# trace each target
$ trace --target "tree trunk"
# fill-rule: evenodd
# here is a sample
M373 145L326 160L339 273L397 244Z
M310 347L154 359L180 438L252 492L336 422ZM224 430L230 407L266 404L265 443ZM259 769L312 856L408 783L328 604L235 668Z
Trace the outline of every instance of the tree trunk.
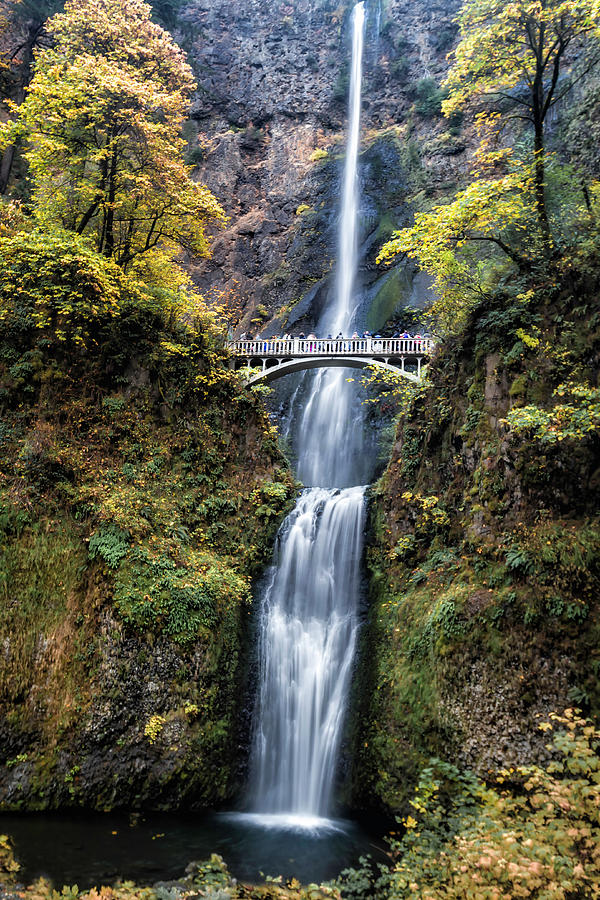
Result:
M4 151L0 164L0 194L5 194L8 184L16 150L16 144L11 144Z
M544 129L545 107L544 78L545 73L544 68L545 30L542 24L539 31L539 41L536 54L536 73L532 89L532 108L534 128L534 186L536 210L544 248L549 252L552 247L552 239L548 217L545 193L545 150Z
M115 148L112 153L108 183L108 189L106 219L104 241L104 253L107 257L111 257L114 252L114 206L116 191L117 157L117 151Z
M31 80L32 72L33 52L43 27L43 22L37 19L33 19L29 22L26 40L23 46L20 74L13 99L19 106L25 98L26 90ZM17 147L17 143L7 146L2 156L0 167L0 194L5 194L10 177Z
M537 216L544 244L548 248L552 246L552 240L549 223L547 209L545 193L545 152L543 128L538 132L537 126L534 141L534 171L535 199L537 210Z
M581 181L581 187L587 211L593 216L593 211L589 191L587 185L583 179Z

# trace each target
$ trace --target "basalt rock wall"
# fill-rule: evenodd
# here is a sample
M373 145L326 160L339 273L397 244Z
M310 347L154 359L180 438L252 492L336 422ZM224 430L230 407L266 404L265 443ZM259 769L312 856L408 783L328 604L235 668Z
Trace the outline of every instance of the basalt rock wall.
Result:
M261 0L237 0L234 8L223 0L199 0L182 10L177 36L189 52L199 82L188 131L190 161L197 165L197 176L215 192L231 217L228 226L215 236L212 261L191 266L200 287L215 297L223 291L239 310L239 331L260 331L270 322L272 332L286 326L310 326L326 299L336 259L336 230L346 122L351 4L314 0L268 3ZM374 302L377 311L370 325L378 328L396 303L418 302L428 285L418 280L414 297L412 273L395 276L394 291L374 263L379 246L407 216L407 200L419 190L450 191L465 168L465 142L450 134L435 102L423 105L422 97L441 81L447 66L446 56L456 37L457 0L434 3L368 0L364 66L362 144L361 284L365 291L365 315Z

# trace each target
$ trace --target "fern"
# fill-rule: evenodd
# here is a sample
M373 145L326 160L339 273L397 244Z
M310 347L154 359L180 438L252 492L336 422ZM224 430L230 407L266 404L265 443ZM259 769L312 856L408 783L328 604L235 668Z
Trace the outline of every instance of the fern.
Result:
M90 537L89 544L89 558L93 560L99 557L112 569L117 569L128 551L129 546L128 541L128 534L114 525L105 525Z

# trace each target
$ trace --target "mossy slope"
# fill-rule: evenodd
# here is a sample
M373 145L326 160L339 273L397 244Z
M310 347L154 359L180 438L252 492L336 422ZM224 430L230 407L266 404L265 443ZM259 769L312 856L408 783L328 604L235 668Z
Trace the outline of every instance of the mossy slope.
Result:
M562 384L587 384L594 391L600 366L600 321L593 302L598 287L592 264L568 272L553 286L538 286L525 304L499 293L480 306L459 338L447 343L431 366L429 382L419 391L401 424L389 466L373 493L369 561L372 589L369 619L365 629L352 727L355 750L353 789L361 804L401 810L422 766L434 755L485 775L499 768L547 760L546 739L536 726L542 716L574 705L593 715L599 713L600 625L598 601L600 584L599 439L595 427L577 434L545 433L536 426L518 431L505 422L511 408L534 405L543 418L559 401L553 391Z
M40 268L33 281L16 271L23 289L17 292L7 274L0 285L4 310L0 327L0 402L2 407L0 611L0 748L0 803L6 808L56 807L71 803L101 808L216 804L230 797L238 785L245 656L251 607L250 581L269 558L272 537L295 487L260 404L228 370L221 341L209 317L184 317L162 297L138 294L117 274L90 271L86 250L50 247L42 240ZM118 298L108 307L101 299L118 279ZM25 237L28 264L37 238Z

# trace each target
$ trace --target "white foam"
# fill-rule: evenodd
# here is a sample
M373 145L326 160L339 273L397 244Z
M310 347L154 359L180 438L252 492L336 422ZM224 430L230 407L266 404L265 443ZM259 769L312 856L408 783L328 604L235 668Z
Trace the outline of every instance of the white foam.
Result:
M229 812L219 814L220 818L258 828L272 830L308 832L313 833L326 831L345 832L348 826L344 821L309 815L286 813L253 813Z

